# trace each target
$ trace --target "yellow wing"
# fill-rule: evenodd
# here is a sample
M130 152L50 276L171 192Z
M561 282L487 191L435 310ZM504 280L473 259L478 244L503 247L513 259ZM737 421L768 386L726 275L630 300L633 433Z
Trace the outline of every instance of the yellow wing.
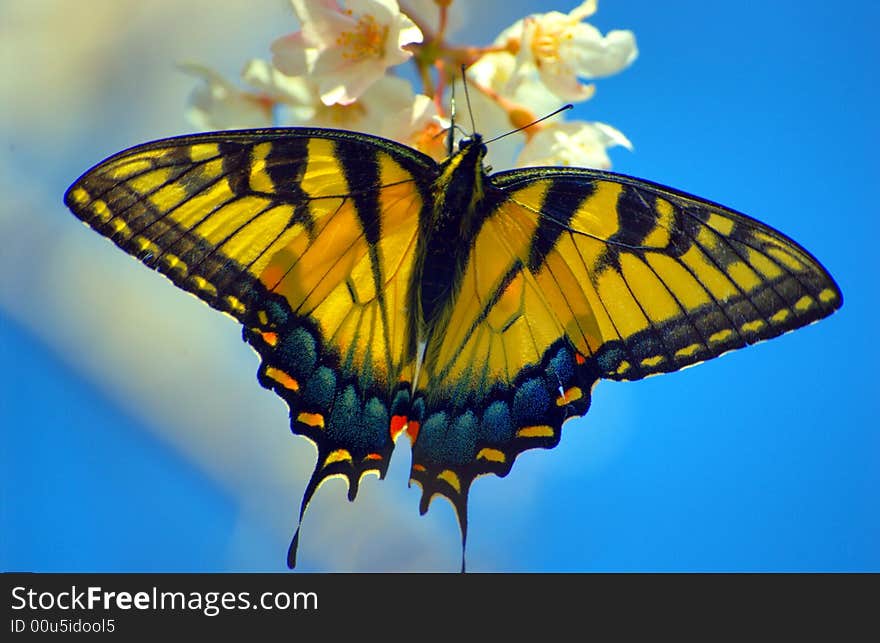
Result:
M349 481L349 497L354 498L361 475L369 471L385 474L393 447L392 416L406 416L414 358L406 345L407 296L424 197L437 167L432 160L408 148L378 138L332 130L278 129L259 131L226 132L175 138L139 146L115 155L84 174L67 192L65 202L84 222L180 286L245 324L245 338L261 354L260 383L278 393L290 405L292 429L316 442L319 460L303 500L301 512L322 480L340 474Z
M423 487L422 511L436 493L452 500L464 528L468 487L477 474L507 474L517 454L528 448L556 446L564 420L587 412L591 388L599 378L630 380L681 368L824 318L840 306L843 299L834 281L809 253L779 232L728 208L650 183L603 171L549 169L517 170L496 175L487 191L485 219L475 239L445 333L426 351L414 398L421 427L414 448L412 478Z

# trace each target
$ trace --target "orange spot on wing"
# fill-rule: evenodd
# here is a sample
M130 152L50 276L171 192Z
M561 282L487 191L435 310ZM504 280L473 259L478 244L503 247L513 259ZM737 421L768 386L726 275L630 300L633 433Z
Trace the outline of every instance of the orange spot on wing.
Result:
M412 442L414 442L418 435L420 424L414 421L409 421L407 416L395 415L391 419L389 432L393 441L397 439L401 432L406 430Z
M456 491L456 492L461 493L461 483L459 478L457 474L452 471L447 469L438 474L437 478L444 481Z
M352 457L350 452L344 449L337 449L328 454L328 455L324 462L324 467L339 462L352 462Z
M507 460L505 454L499 450L491 448L483 448L478 453L476 457L478 459L484 459L493 462L503 463Z
M278 341L278 337L277 333L273 332L261 332L261 335L264 341L271 346L276 346Z
M399 435L407 427L407 416L396 415L391 418L389 433L392 441L395 441Z
M579 353L575 353L575 360L578 365L583 365L586 361L585 357Z
M270 265L264 270L260 276L260 280L265 286L271 290L275 288L278 285L285 275L284 270L279 266L274 266Z
M427 470L426 467L420 464L413 464L411 468L415 471L425 472Z
M554 433L552 427L545 425L538 425L534 426L530 426L519 429L516 434L517 437L530 438L553 437Z
M323 429L325 425L324 422L324 416L319 413L314 413L302 412L297 417L297 421L312 427L317 427Z
M266 370L266 375L288 389L294 391L298 391L300 387L298 381L285 372L274 367L268 367Z
M365 456L364 460L381 460L383 459L381 455L377 453L371 453L366 456Z
M556 400L556 404L560 407L577 400L581 398L584 395L579 387L572 387L568 389L560 396Z

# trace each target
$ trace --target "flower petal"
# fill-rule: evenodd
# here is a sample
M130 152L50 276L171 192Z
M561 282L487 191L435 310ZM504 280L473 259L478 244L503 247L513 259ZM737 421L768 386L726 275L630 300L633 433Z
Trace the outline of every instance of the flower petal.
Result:
M390 111L384 120L380 134L385 137L408 145L430 156L438 161L444 160L447 155L445 132L450 124L448 119L441 118L438 114L436 105L432 99L422 94L413 96L409 105L395 112Z
M634 35L630 30L613 30L604 37L590 25L581 24L575 33L573 38L560 46L560 57L571 62L572 68L578 76L590 78L604 77L617 73L628 66L637 58L638 52Z
M424 26L432 28L436 32L440 25L440 4L434 0L407 0L402 10L415 21ZM464 2L452 2L446 7L447 15L447 21L445 34L448 35L458 30L464 25L465 19Z
M275 67L288 76L298 76L308 73L317 55L317 50L308 47L302 32L296 32L277 39L269 46L273 55L272 62Z
M210 68L196 64L183 64L179 66L185 72L200 78L203 82L193 90L185 116L200 130L211 130L267 127L272 125L273 116L271 99L266 99L259 95L242 91Z
M519 166L553 166L588 167L607 169L612 166L606 150L609 146L622 145L631 149L631 144L625 136L615 128L607 124L576 121L557 123L544 127L529 140L517 159Z
M568 13L570 19L577 22L580 22L596 13L597 9L597 0L587 0Z
M343 10L333 1L312 2L304 0L292 0L295 11L302 24L301 31L275 41L272 47L274 64L283 72L295 76L307 74L317 82L323 104L351 104L375 82L384 75L387 68L407 61L413 54L405 46L423 40L421 32L409 17L401 13L396 0L349 0L347 9Z
M302 34L308 46L320 49L334 46L337 33L351 28L356 22L348 12L340 11L338 3L334 0L291 0L294 10L302 27Z
M301 76L293 77L284 74L266 61L258 59L253 59L247 63L242 71L242 80L247 84L263 94L280 102L296 105L308 104L313 101L312 94L314 87Z
M616 73L632 63L637 55L634 35L629 31L615 30L605 36L591 24L581 21L596 12L597 3L593 0L587 0L566 15L557 11L532 15L511 25L496 38L495 44L516 53L516 71L510 74L511 83L522 82L522 78L536 74L549 90L562 99L576 102L586 100L592 96L594 89L581 83L579 78L595 78ZM509 83L507 90L513 89Z

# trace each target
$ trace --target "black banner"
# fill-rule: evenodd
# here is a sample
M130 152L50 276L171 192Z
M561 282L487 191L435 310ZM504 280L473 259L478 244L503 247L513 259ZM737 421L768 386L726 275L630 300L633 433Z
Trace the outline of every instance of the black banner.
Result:
M646 626L663 630L695 627L699 622L714 623L715 632L752 631L749 624L759 623L763 631L781 624L784 630L830 618L833 622L854 625L869 614L877 594L877 576L749 575L492 575L394 574L390 575L308 574L47 574L3 573L4 640L35 634L90 634L131 636L182 632L231 635L321 630L357 634L393 627L422 637L425 632L465 631L514 632L521 626L546 627L549 637L563 625L588 629L612 626L617 634L640 631Z

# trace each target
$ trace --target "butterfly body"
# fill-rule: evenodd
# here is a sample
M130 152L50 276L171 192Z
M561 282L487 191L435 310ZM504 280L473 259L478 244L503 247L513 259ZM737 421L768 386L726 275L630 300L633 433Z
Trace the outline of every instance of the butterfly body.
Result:
M428 202L427 224L422 227L410 291L419 296L414 308L420 314L411 331L422 341L442 327L443 312L448 310L458 290L471 245L481 221L479 215L485 194L483 188L486 178L482 162L487 150L479 137L462 142L458 153L453 155L442 164L430 186L431 198Z
M653 183L608 172L570 168L534 168L488 174L483 164L487 147L476 135L441 163L395 142L345 131L296 128L213 133L166 139L121 152L86 172L68 191L64 200L78 217L178 285L243 323L245 339L262 358L257 379L288 402L292 430L317 444L319 458L300 507L300 518L319 484L333 475L347 479L352 500L365 473L385 474L396 440L405 433L414 445L411 479L422 487L422 512L436 494L452 501L465 534L469 484L482 474L507 475L520 451L557 445L564 421L587 412L598 379L632 380L679 369L822 319L843 304L840 290L821 265L797 243L766 225L723 206ZM288 562L294 563L296 538Z

